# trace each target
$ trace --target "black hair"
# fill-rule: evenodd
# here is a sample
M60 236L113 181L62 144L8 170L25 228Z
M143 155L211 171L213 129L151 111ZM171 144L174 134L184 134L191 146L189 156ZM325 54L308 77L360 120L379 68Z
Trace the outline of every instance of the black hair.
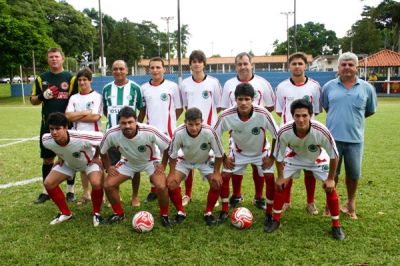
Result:
M88 68L84 68L78 72L76 78L77 79L79 79L81 77L85 77L90 81L92 81L92 73L90 69Z
M199 50L196 50L192 51L192 52L189 57L189 65L191 65L192 61L196 59L199 63L200 62L204 63L204 67L206 65L206 61L207 61L206 57L203 51Z
M313 113L313 108L312 104L309 100L302 98L303 99L298 99L292 102L291 106L290 107L290 111L293 117L296 109L304 108L307 109L310 115L310 117Z
M117 116L118 123L121 117L128 118L132 117L136 120L137 118L135 110L128 106L124 106L119 112Z
M242 83L238 84L235 90L235 99L239 97L240 96L250 96L253 100L254 96L254 90L253 86L249 83Z
M47 123L50 127L50 125L55 126L68 127L68 120L65 115L64 113L58 112L53 112L52 114L51 112L47 120Z
M185 122L192 121L196 121L194 120L201 119L202 121L202 113L198 108L194 107L187 109L187 111L185 113Z

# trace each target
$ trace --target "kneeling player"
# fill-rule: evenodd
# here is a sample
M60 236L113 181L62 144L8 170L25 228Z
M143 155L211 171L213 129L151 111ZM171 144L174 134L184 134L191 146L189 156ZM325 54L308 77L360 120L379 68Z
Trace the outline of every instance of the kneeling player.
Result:
M59 160L46 178L44 184L49 195L61 212L49 223L52 225L61 223L72 218L72 214L67 205L64 194L58 185L65 180L72 179L77 171L81 171L85 172L91 184L92 188L91 194L93 209L93 225L96 226L104 222L100 214L103 195L103 184L101 163L95 154L95 147L99 145L102 139L102 132L68 130L68 121L64 114L60 113L51 113L48 119L50 133L44 134L42 138L43 145L48 149L51 150L58 156Z
M136 112L130 107L126 106L121 109L118 115L119 125L115 126L108 130L103 139L100 146L100 151L104 166L108 173L104 184L106 193L109 201L113 209L114 213L108 220L110 224L124 219L125 215L121 205L119 190L119 185L125 181L133 177L135 173L145 171L150 178L150 181L156 186L158 199L160 208L161 220L163 226L171 226L168 216L168 207L169 203L168 190L166 184L166 177L164 172L168 159L168 148L170 144L170 139L154 127L136 122ZM110 165L107 152L111 147L117 148L123 157L114 167ZM156 147L163 152L162 163L160 160Z
M339 219L339 202L334 179L336 170L338 163L338 154L335 143L332 136L326 127L317 121L311 119L313 112L312 104L303 98L295 101L291 104L291 111L294 121L286 124L279 130L275 150L276 163L278 174L278 178L276 182L277 191L275 191L273 210L273 218L265 224L265 232L270 233L279 228L282 209L285 199L285 194L288 189L287 184L293 178L299 177L301 170L307 170L312 172L316 178L324 182L323 186L326 192L326 201L331 214L332 224L332 237L338 240L342 240L346 237L340 226ZM285 154L286 148L290 148L289 152Z
M177 128L173 137L169 152L170 160L170 172L167 181L170 197L174 204L178 212L175 219L175 223L180 223L186 218L186 214L182 202L180 183L187 177L190 171L198 168L203 178L207 178L210 186L207 199L207 204L204 213L205 223L211 227L215 222L212 212L220 194L220 190L222 183L222 179L220 171L223 153L223 147L215 131L210 126L203 124L202 115L201 111L197 108L191 108L186 111L184 124ZM214 151L215 161L209 156L210 150ZM178 158L178 151L182 150L183 154L182 158Z

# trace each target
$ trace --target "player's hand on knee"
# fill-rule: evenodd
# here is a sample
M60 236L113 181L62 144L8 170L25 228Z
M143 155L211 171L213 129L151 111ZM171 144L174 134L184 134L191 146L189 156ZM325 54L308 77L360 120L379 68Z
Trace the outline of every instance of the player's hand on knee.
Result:
M276 188L279 189L277 190L281 192L284 188L286 185L288 181L289 180L283 179L285 178L281 178L277 177L279 178L276 181Z
M107 170L108 176L118 176L119 173L115 166L110 166Z
M234 158L230 157L225 157L225 160L223 162L225 168L229 169L233 169L235 165L234 160Z
M270 168L273 164L274 163L274 159L273 157L265 156L267 157L263 157L262 160L262 169L266 169Z
M328 179L324 181L323 188L324 188L326 192L331 193L335 188L335 181L330 179Z
M213 189L217 189L217 190L221 188L223 182L222 177L220 173L214 173L210 175L210 180L211 186Z
M159 163L155 166L155 170L154 173L157 174L164 174L164 170L165 170L163 165L160 163Z
M175 176L176 175L169 175L167 179L167 186L169 190L173 190L179 187L179 183L180 183Z
M59 159L54 163L53 168L57 165L58 165L62 166L64 162L64 160L60 159Z

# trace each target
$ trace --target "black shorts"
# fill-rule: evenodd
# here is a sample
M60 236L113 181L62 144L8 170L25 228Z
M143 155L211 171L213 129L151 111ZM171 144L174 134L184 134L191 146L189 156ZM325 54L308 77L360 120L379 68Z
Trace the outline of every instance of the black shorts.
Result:
M40 131L40 158L44 159L48 158L52 158L56 157L56 154L52 151L44 147L42 141L42 136L47 133L50 133L47 125L42 125Z

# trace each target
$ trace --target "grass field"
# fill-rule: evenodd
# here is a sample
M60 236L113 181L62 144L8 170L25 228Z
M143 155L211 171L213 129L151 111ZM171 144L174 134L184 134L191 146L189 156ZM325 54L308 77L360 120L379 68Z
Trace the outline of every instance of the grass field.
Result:
M79 206L70 203L74 216L72 221L55 226L49 226L49 222L58 211L52 201L38 206L32 203L41 190L41 182L0 189L0 265L123 265L323 265L400 265L400 206L398 195L400 190L398 161L400 148L399 134L400 130L400 99L384 99L380 98L377 114L367 119L365 152L363 164L363 172L357 195L357 205L359 220L353 221L342 215L341 222L347 236L344 242L334 241L330 235L330 219L319 215L315 217L308 216L305 211L305 191L302 179L297 181L293 187L292 208L282 216L282 226L276 233L267 235L263 231L264 214L250 203L254 192L252 177L247 173L243 187L244 205L253 212L255 219L253 226L247 230L240 231L227 224L209 228L205 226L202 216L208 185L196 177L194 185L194 198L187 208L188 217L183 224L169 229L162 228L158 219L158 208L156 203L144 203L138 208L129 207L130 183L125 183L121 188L125 211L129 218L121 224L92 228L90 205ZM35 138L39 133L40 108L21 104L21 98L11 99L0 98L0 186L41 176L38 142ZM131 228L130 219L137 210L148 210L156 217L155 230L146 234L137 234ZM316 201L320 211L324 206L324 192L317 183ZM149 191L149 184L143 176L140 194L142 201ZM341 203L345 200L345 189L342 181L338 187ZM113 212L105 206L102 213L106 218ZM81 195L80 180L76 187L77 197ZM317 118L325 122L325 113ZM175 215L175 209L171 206L171 215Z

